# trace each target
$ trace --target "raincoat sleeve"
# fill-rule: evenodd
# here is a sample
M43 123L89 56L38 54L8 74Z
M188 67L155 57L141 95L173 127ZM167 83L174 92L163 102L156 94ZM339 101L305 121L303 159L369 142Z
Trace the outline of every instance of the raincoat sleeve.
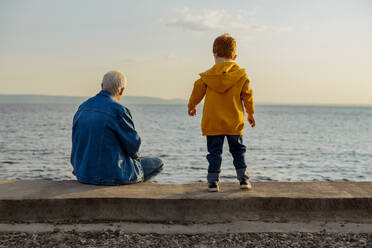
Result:
M194 83L194 87L191 95L189 100L188 107L190 109L192 109L196 107L196 105L198 105L204 97L205 96L207 87L205 83L200 79L199 79Z
M254 114L254 110L253 95L252 89L250 87L250 82L248 78L246 78L246 79L241 92L241 98L243 102L246 112L250 115Z
M124 109L124 110L121 114L119 122L119 134L120 142L122 146L129 155L131 158L136 159L139 157L139 150L141 143L141 139L136 130L135 129L131 114L129 110L128 109Z

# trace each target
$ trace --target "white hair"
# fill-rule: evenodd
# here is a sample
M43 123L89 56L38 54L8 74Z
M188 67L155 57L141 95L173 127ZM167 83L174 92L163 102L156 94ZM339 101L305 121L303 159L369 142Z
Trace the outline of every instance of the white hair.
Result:
M118 95L121 89L126 87L126 79L124 75L121 72L112 70L114 71L110 71L105 74L102 81L102 89L107 91L114 95Z

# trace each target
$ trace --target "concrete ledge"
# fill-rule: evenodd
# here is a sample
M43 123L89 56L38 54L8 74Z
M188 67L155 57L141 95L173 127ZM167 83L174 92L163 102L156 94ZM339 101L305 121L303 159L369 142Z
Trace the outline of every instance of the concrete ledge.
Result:
M294 233L298 232L317 233L321 232L334 233L368 233L372 234L372 223L348 223L326 222L321 222L291 223L278 223L254 221L235 221L237 222L204 224L199 223L193 224L175 224L153 223L129 222L90 223L55 224L53 223L34 223L30 224L20 223L14 224L4 223L0 223L0 232L24 232L28 233L59 232L104 232L110 230L114 232L118 231L126 233L139 233L144 234L148 233L165 234L190 234L192 235L204 233L264 233Z
M132 185L110 187L81 184L75 181L56 181L38 180L34 181L0 181L0 222L73 222L135 221L142 222L217 223L236 220L253 221L287 222L294 221L300 222L313 221L341 221L357 223L372 223L372 182L308 182L304 183L286 182L271 182L253 183L252 191L241 191L236 183L225 183L221 184L222 192L218 193L209 193L206 189L206 184L201 183L178 185L147 183Z

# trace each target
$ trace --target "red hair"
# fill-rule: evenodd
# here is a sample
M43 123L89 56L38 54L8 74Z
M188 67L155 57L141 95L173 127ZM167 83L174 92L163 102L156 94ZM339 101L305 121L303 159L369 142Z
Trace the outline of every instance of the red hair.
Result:
M214 40L213 47L213 52L216 56L225 58L230 59L235 59L236 57L236 42L234 38L230 35L226 33L224 34L219 36Z

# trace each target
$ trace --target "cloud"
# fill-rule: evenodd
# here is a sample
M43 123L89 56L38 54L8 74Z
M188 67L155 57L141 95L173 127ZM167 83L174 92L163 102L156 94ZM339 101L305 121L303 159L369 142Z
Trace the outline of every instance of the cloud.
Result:
M216 11L218 10L205 10L198 14L194 14L190 12L189 8L183 8L183 9L176 11L180 13L178 18L172 18L165 22L169 26L180 27L187 30L196 31L203 31L223 29L223 25L222 24L224 19L229 18L229 14L223 10Z
M167 60L173 60L177 58L176 54L172 52L171 52L168 54L167 55L165 58Z
M177 11L178 16L164 21L167 26L179 28L185 30L197 32L212 31L235 31L258 32L268 31L281 32L287 32L292 30L292 27L278 28L253 22L253 18L257 13L256 9L250 10L239 10L235 11L221 10L205 10L199 11L190 9L186 7Z

